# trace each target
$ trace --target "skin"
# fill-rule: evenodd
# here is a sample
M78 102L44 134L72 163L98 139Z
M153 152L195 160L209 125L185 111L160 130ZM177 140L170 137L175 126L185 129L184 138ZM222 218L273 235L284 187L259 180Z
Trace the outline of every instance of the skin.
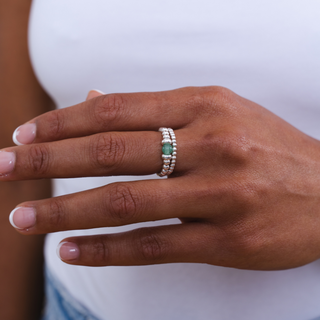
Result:
M16 161L13 170L0 178L4 181L32 179L119 175L128 174L139 175L159 172L162 166L160 142L161 136L157 129L164 125L175 130L178 146L177 164L174 172L169 179L161 179L114 183L97 189L50 199L20 203L19 207L33 208L36 213L35 225L18 231L25 236L67 230L117 226L140 222L176 218L181 220L182 224L137 229L128 232L106 235L67 238L63 251L71 247L76 248L77 256L65 262L75 265L99 266L120 265L145 265L178 262L191 262L254 270L277 270L298 267L320 258L320 146L318 141L306 135L272 113L255 103L245 99L225 88L217 87L191 87L166 92L100 95L94 91L90 93L87 101L69 108L49 112L30 121L37 126L36 138L31 144L2 150L15 153Z
M0 319L11 320L34 320L39 318L43 303L43 281L42 277L43 259L43 236L38 235L26 238L13 231L8 219L8 214L17 203L33 199L33 200L50 197L50 183L47 179L40 181L17 181L8 183L0 182L0 250L2 257L0 261ZM0 57L0 104L1 108L0 125L0 147L4 148L13 145L11 138L13 130L19 125L27 120L51 109L53 104L40 86L33 73L28 55L27 42L27 28L28 18L31 1L19 0L0 0L0 46L1 50Z

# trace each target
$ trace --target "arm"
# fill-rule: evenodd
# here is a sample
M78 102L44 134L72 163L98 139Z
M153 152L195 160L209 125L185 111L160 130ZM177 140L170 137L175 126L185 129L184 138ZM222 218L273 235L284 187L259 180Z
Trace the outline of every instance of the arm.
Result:
M0 319L15 320L37 319L42 307L43 292L42 283L42 254L43 236L37 236L26 239L12 230L8 221L8 213L20 202L27 199L38 199L50 196L50 181L23 181L25 182L0 183L0 251L2 255L0 262ZM6 147L12 145L11 136L15 128L32 117L49 110L52 103L38 83L33 73L28 55L27 42L27 30L28 18L31 0L0 0L0 113L0 147Z

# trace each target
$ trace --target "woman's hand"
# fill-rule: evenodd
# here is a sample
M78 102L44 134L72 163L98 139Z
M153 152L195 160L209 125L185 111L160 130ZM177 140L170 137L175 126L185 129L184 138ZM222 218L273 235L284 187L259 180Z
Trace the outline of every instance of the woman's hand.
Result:
M70 238L64 240L60 248L60 255L65 262L76 265L100 266L115 265L140 265L179 262L196 262L237 268L267 270L297 267L318 259L320 255L320 146L318 141L307 136L262 107L220 86L199 88L185 88L172 91L155 93L115 94L99 96L75 106L43 114L19 129L17 139L30 145L8 148L0 152L1 180L11 180L116 175L146 175L162 171L161 133L157 131L159 127L172 127L175 131L178 146L176 168L170 178L116 183L92 190L45 200L21 203L11 216L11 220L21 234L39 234L67 230L117 226L178 217L182 224L138 229L124 233Z

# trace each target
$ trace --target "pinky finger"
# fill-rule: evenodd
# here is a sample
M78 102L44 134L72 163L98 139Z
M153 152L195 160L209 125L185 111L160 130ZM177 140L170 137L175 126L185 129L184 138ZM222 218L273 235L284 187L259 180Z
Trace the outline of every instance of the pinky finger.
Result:
M122 266L145 265L182 262L208 263L213 260L211 254L218 249L214 227L207 224L197 223L185 223L185 224L146 228L142 228L122 233L103 235L67 238L58 245L58 254L62 261L74 265L97 266Z

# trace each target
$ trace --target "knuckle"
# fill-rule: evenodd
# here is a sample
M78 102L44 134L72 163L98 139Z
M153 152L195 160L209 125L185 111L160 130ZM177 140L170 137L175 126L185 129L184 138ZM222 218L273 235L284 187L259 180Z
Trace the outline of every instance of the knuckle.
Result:
M169 251L169 247L168 242L151 232L147 229L141 229L139 230L136 242L136 246L138 253L142 258L144 260L148 262L159 262L164 260L167 256Z
M46 126L50 140L54 139L58 139L61 137L64 130L64 119L62 115L61 110L55 110L57 111L52 111L47 113L46 116Z
M197 112L201 111L203 107L205 104L206 98L204 93L198 90L197 91L193 91L191 95L189 96L188 97L184 103L184 106L189 109L195 110Z
M249 234L247 235L242 237L239 241L237 245L238 256L245 259L245 263L248 263L248 261L254 261L255 256L256 257L260 257L261 259L261 254L267 246L267 243L263 238L256 234Z
M208 117L227 116L230 118L237 114L239 108L238 97L234 92L224 87L214 86L208 86L210 87L191 88L190 93L183 106L185 108L189 111L191 110L194 117L198 116L203 117L207 116Z
M229 103L234 97L234 93L229 89L224 87L216 86L214 86L210 88L210 89L206 94L207 100L210 101L209 106L220 106L222 105L226 107Z
M136 222L138 212L141 208L139 198L134 190L130 187L124 184L118 183L112 186L109 193L109 203L108 207L109 207L108 213L116 224L121 224L125 223Z
M91 156L93 163L97 163L98 166L108 169L112 169L120 165L125 154L126 149L124 140L121 137L121 136L115 133L109 133L105 134L100 134L95 136L92 144L91 145Z
M64 207L62 201L58 198L52 198L50 201L48 208L47 217L47 223L49 226L55 230L63 228L63 226L65 222L65 217L63 207Z
M226 133L226 131L219 133L208 133L204 135L200 142L199 147L201 148L201 152L204 152L209 155L212 155L214 159L217 159L224 162L224 163L240 165L246 164L251 159L251 155L257 150L254 145L245 133L241 132L241 130L234 130Z
M29 155L29 161L31 170L36 174L41 175L45 174L48 171L49 167L49 151L48 147L44 144L36 144L38 145L34 145L30 146Z
M107 124L114 121L122 114L126 107L127 102L123 95L119 94L111 94L107 95L101 96L101 98L92 100L94 104L94 109L93 107L95 119L102 127L109 125Z
M229 226L226 232L226 243L228 248L228 252L235 256L239 259L247 259L248 257L252 257L260 252L264 246L262 238L257 231L252 222L249 223L239 222L232 225L233 226Z
M91 260L94 265L104 265L106 262L109 256L109 252L108 248L105 243L105 241L101 238L97 238L90 248L91 256L92 254L92 258Z
M209 88L204 94L205 102L204 106L206 111L212 116L218 116L222 115L232 117L234 111L235 95L232 91L224 87L214 86Z
M212 88L210 87L204 87L196 88L190 87L192 88L187 88L185 89L190 89L186 99L183 102L183 108L186 110L191 111L193 117L199 117L212 113Z
M220 100L224 100L229 98L235 93L229 89L224 87L218 86L213 86L210 91L211 95L210 95L213 99L218 101Z

